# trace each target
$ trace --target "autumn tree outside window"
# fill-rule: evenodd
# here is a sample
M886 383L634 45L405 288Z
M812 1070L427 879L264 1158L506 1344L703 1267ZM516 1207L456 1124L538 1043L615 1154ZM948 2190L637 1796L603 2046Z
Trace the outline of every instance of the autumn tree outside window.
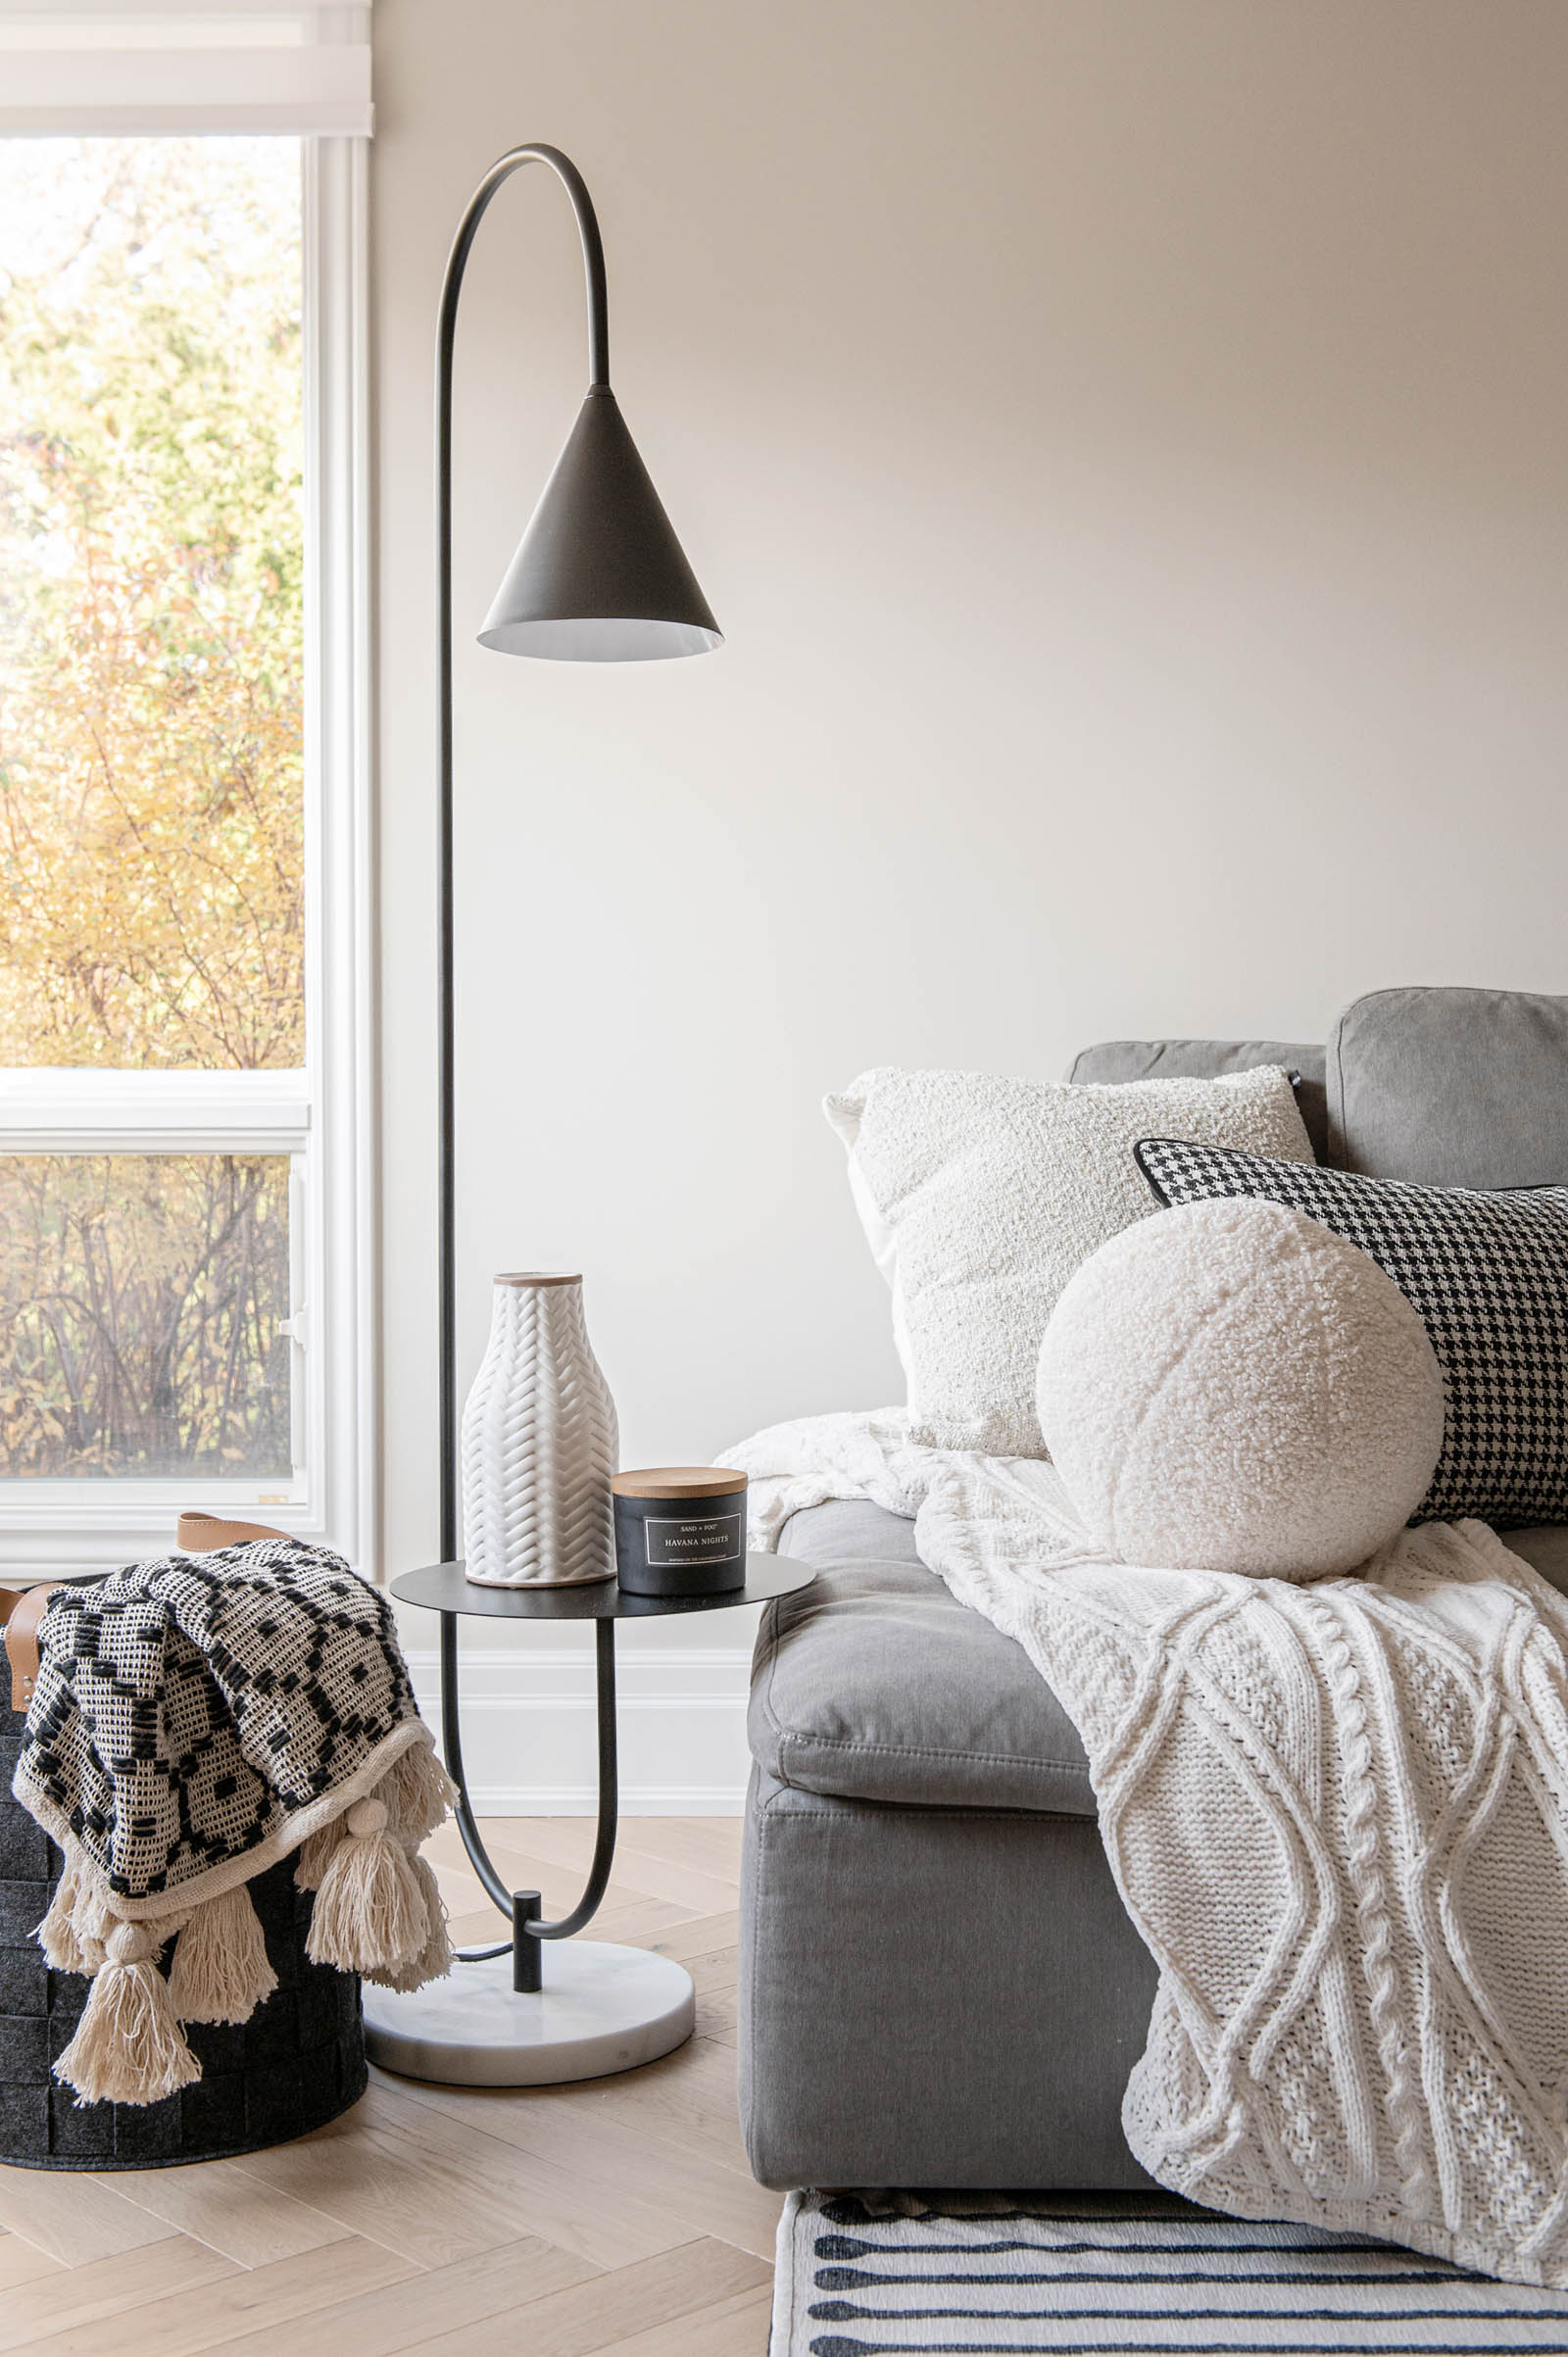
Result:
M206 1501L370 1552L367 1266L365 565L362 376L368 56L352 44L364 11L218 6L170 14L166 55L140 13L134 61L121 15L67 4L47 21L0 0L0 1555L41 1566L124 1560L167 1532L173 1506Z

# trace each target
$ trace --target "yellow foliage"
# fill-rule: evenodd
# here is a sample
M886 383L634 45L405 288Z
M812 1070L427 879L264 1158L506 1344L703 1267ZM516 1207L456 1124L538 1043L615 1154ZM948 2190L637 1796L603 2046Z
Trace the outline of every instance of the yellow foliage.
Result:
M13 141L0 169L0 1065L262 1067L303 1062L301 298L297 149L287 141Z
M260 1068L303 1063L303 549L299 151L290 140L0 141L0 1066ZM286 1476L290 1465L288 1346L275 1329L288 1304L288 1158L220 1154L0 1155L0 1475L45 1477L191 1472Z

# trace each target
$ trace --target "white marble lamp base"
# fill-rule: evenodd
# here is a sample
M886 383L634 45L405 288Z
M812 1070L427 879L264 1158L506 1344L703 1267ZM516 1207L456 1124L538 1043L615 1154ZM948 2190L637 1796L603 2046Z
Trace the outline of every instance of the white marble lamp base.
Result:
M369 2060L398 2075L448 2085L516 2087L555 2084L618 2073L652 2061L687 2041L695 2026L695 1995L692 1978L679 1964L636 1947L573 1939L544 1943L542 1990L514 1992L511 1951L482 1962L454 1964L450 1976L404 1995L366 1983L364 1989L366 2047Z

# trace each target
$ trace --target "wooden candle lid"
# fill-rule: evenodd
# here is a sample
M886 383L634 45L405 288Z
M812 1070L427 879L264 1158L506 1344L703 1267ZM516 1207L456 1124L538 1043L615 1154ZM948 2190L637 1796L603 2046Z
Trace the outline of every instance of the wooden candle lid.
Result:
M615 1495L628 1498L684 1500L742 1494L747 1488L747 1474L722 1468L678 1466L651 1468L620 1472L612 1477L612 1488Z
M579 1273L506 1272L495 1275L493 1281L496 1286L506 1285L516 1288L541 1288L581 1284L581 1278Z

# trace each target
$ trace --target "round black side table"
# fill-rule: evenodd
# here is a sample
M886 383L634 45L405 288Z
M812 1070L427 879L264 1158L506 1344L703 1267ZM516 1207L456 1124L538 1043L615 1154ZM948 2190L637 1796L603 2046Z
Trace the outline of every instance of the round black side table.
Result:
M439 1613L443 1752L460 1795L456 1815L466 1849L484 1890L511 1925L511 1937L495 1947L461 1956L449 1978L406 1994L365 1984L366 2048L371 2060L400 2075L451 2085L513 2086L553 2084L631 2069L673 2049L691 2036L695 2020L694 1984L680 1965L643 1949L573 1939L595 1914L610 1880L618 1817L614 1651L615 1623L756 1604L803 1589L816 1576L812 1567L788 1558L750 1553L744 1587L712 1596L648 1596L623 1592L614 1580L574 1587L511 1589L470 1584L460 1561L438 1564L403 1575L390 1585L398 1599ZM511 1891L484 1848L467 1792L462 1758L458 1670L458 1620L465 1613L514 1621L590 1621L595 1625L599 1769L597 1841L587 1884L577 1907L558 1922L541 1921L538 1891ZM546 1941L564 1941L545 1970Z

